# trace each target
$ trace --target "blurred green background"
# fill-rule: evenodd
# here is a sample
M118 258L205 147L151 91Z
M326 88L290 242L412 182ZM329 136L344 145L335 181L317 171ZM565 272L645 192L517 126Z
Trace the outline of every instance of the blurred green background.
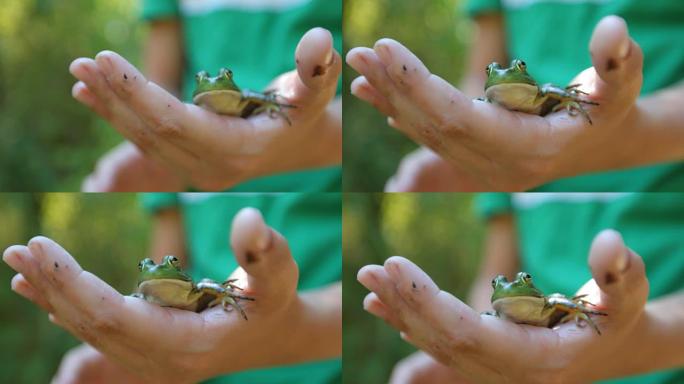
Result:
M386 382L395 363L416 350L401 340L397 331L362 309L362 301L368 291L356 281L356 274L361 267L368 264L382 264L385 259L393 255L401 255L413 261L430 275L440 288L464 299L478 269L484 233L484 225L474 213L474 196L469 194L415 194L411 193L385 194L345 193L343 200L343 301L344 308L343 325L343 378L345 383L379 383Z
M121 140L120 136L94 114L71 97L71 89L75 81L68 71L69 63L78 57L92 57L101 50L106 49L117 51L138 65L139 47L143 31L137 19L138 0L0 0L0 134L0 191L52 191L79 190L82 179L92 170L97 159Z
M83 194L71 193L35 194L1 193L0 198L0 216L3 222L0 232L0 246L2 250L13 244L26 244L31 237L40 234L54 239L70 252L82 267L100 277L120 292L127 294L133 291L137 274L137 262L147 255L150 224L147 216L139 205L135 194ZM0 314L0 383L47 383L55 372L63 354L79 342L67 332L48 321L47 314L9 289L11 277L16 273L4 263L0 263L0 305L3 309Z
M417 55L432 72L453 84L457 83L463 73L466 60L467 45L470 40L472 26L463 11L463 0L436 0L426 1L404 0L344 0L344 54L350 49L359 46L371 47L379 38L388 37L399 41ZM418 146L386 124L386 118L371 106L353 96L349 92L351 81L359 75L345 64L343 78L344 162L343 191L382 191L386 181L395 171L402 157Z

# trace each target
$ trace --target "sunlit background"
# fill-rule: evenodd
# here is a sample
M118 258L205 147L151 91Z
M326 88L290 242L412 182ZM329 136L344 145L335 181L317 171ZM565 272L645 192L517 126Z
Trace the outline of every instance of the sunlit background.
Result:
M472 25L463 12L463 0L436 0L426 1L404 0L344 0L344 54L351 48L361 46L371 47L379 38L388 37L397 40L414 52L432 72L453 84L457 84L463 72L466 59L467 45L470 40ZM380 191L389 177L393 174L401 158L418 146L387 125L385 118L371 106L350 95L349 90L350 82L359 75L346 65L344 71L343 115L344 127L344 163L343 186L345 191Z
M134 194L34 194L0 193L0 215L2 222L0 229L0 251L14 244L26 244L31 237L40 234L54 239L70 252L82 267L98 276L125 295L133 291L137 274L137 262L147 256L150 221L138 203L138 197ZM0 383L48 383L55 372L64 353L79 342L67 332L48 321L47 314L31 303L10 290L10 281L15 272L4 263L0 263L0 307Z
M139 45L143 31L138 19L138 0L0 0L0 191L54 191L79 190L82 179L92 170L97 158L121 140L120 136L95 115L71 97L71 89L75 81L68 71L70 62L79 57L92 57L101 50L107 49L119 52L133 63L138 65Z
M343 202L343 303L344 307L343 326L343 379L345 383L386 383L395 363L416 350L400 339L398 332L362 309L362 301L368 291L356 281L356 274L361 267L368 264L382 264L386 258L395 255L407 257L426 271L441 288L460 298L464 298L478 268L484 231L484 225L474 213L472 194L370 194L346 193Z

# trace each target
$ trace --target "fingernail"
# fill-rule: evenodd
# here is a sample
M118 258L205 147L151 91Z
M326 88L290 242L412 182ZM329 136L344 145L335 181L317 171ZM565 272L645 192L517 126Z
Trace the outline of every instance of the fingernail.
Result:
M626 38L622 43L620 47L618 52L620 59L626 59L629 55L631 47L631 42L629 38Z
M625 247L624 251L622 252L616 260L616 269L620 272L624 272L626 269L628 265L629 252L630 252L629 248Z
M327 52L325 58L325 60L326 66L330 67L334 62L335 56L333 55L333 51L332 46Z
M260 252L264 252L268 250L271 246L273 239L273 234L271 229L267 227L266 227L265 231L261 234L260 238L257 240L256 244L257 248Z
M100 64L100 69L106 74L111 74L113 66L111 59L108 55L101 55L103 56L97 55L101 57L100 61L97 63Z
M376 44L375 49L378 55L383 61L388 60L389 60L390 56L389 50L387 46L381 43L380 44Z
M9 266L13 269L16 270L22 269L23 264L24 266L24 261L23 257L20 252L16 251L8 251L6 250L3 255L3 261Z

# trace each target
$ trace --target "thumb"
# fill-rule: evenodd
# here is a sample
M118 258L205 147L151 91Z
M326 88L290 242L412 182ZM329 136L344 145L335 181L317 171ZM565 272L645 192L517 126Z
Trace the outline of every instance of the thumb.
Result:
M592 274L601 291L601 304L615 314L623 313L632 315L643 308L647 300L649 287L645 272L645 266L642 258L631 250L625 245L621 235L617 231L609 229L601 232L596 236L592 244L589 257L589 262Z
M596 90L603 100L609 100L625 95L636 98L640 90L642 81L643 53L639 45L630 38L626 22L620 17L611 15L601 19L595 28L589 46L593 67L600 80L597 78Z
M265 223L260 212L254 208L243 208L234 216L230 238L230 242L237 261L247 274L247 278L249 290L256 292L261 296L268 296L273 293L280 294L296 290L298 275L298 268L291 254L289 247L285 238Z
M313 28L304 34L297 47L295 53L295 58L298 76L301 81L298 85L302 88L301 90L305 97L318 97L320 92L327 91L334 94L338 79L342 66L342 62L340 57L333 47L333 40L332 35L328 30L321 28Z

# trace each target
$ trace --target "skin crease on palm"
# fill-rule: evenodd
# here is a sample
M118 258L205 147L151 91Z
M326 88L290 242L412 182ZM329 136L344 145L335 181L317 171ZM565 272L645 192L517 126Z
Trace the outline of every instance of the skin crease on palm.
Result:
M615 154L586 156L587 151L608 152L601 148L609 147L616 133L627 119L635 119L635 105L642 83L641 69L643 60L641 49L629 36L625 22L620 17L610 16L601 20L595 29L590 45L594 67L585 70L569 83L582 83L581 89L590 94L587 98L601 105L587 108L594 122L592 126L582 119L563 112L553 113L544 117L509 111L495 105L471 99L442 79L430 72L417 57L399 43L390 39L380 39L373 48L354 48L347 55L346 62L362 75L352 82L352 93L375 107L388 117L388 123L415 141L431 149L451 167L448 173L453 182L449 185L436 185L437 189L442 188L454 190L524 190L554 179L579 173L592 168L601 155L607 158L602 160L607 166L618 160L607 159ZM390 190L410 189L411 180L395 180L410 178L411 169L403 171L410 174L403 177L401 168L398 175L387 185Z
M55 242L45 237L35 237L25 246L15 245L5 250L3 260L19 273L12 279L12 289L33 302L50 314L50 320L99 350L109 358L105 362L99 353L87 345L72 351L66 358L53 383L88 382L87 378L107 372L117 373L110 378L99 376L97 382L114 382L126 376L122 366L146 382L194 382L227 371L243 370L252 367L285 364L317 358L333 357L337 353L326 346L292 350L287 345L298 345L297 338L314 334L323 339L333 332L315 323L326 315L309 311L331 306L318 295L318 307L312 307L308 300L314 300L297 294L298 268L291 255L286 240L274 230L268 227L257 210L248 207L240 211L233 220L230 242L240 266L230 277L240 278L236 284L244 288L244 293L256 298L255 302L244 303L244 309L250 315L247 322L238 313L217 307L198 313L157 306L136 298L122 295L93 274L83 270L69 254ZM272 345L267 357L256 345ZM282 332L282 323L290 324L288 332ZM73 380L73 375L80 377L80 381ZM79 366L77 371L70 364ZM331 340L326 345L335 345Z
M464 382L499 383L509 382L550 383L562 378L566 382L583 382L598 379L590 368L597 361L608 358L616 349L621 348L643 319L643 310L648 294L648 285L642 259L625 246L620 235L610 229L597 234L589 254L589 264L594 277L579 290L577 294L588 294L588 299L609 314L606 318L594 319L604 334L599 336L589 327L578 327L573 323L564 324L552 329L516 324L488 315L481 315L450 294L440 290L425 272L403 257L390 257L383 266L369 265L359 271L358 280L371 291L364 300L364 309L386 321L400 332L403 339L426 352L439 362L454 369L447 382L453 382L458 378ZM392 382L406 382L395 377ZM520 346L524 346L525 353L520 353Z
M70 71L79 81L74 85L72 93L75 98L105 119L131 143L124 143L100 161L95 172L84 183L83 188L90 191L135 190L181 190L189 185L206 190L221 190L251 178L284 171L336 164L342 156L323 144L341 142L339 115L340 103L333 100L342 63L339 54L332 48L332 34L321 28L314 28L303 36L295 52L296 70L286 73L275 79L269 87L290 103L298 107L287 111L292 123L291 127L283 118L275 118L262 114L245 119L214 114L194 105L181 103L177 98L143 76L138 70L118 54L108 51L100 52L94 59L78 58L71 64ZM302 144L310 142L312 137L317 137L316 145L302 151Z

